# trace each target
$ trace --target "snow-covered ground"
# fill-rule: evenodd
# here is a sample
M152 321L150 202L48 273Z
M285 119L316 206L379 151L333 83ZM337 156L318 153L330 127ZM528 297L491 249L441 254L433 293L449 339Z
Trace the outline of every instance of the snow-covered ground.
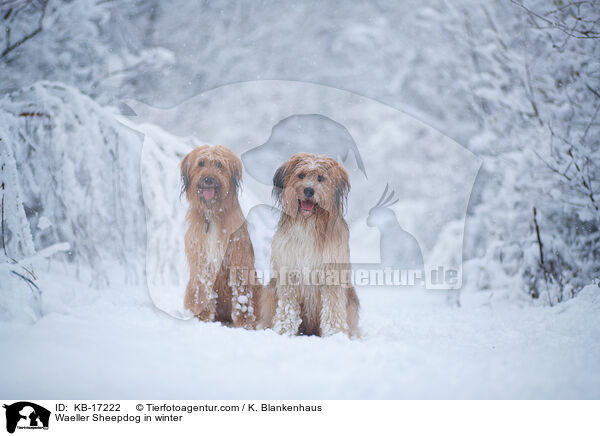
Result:
M28 137L39 154L27 161L29 150L15 146L17 159L9 155L9 175L18 176L17 162L28 162L41 186L63 186L56 194L70 201L47 201L51 204L27 221L18 189L7 197L8 211L21 219L12 234L37 232L19 265L6 261L0 271L0 390L6 398L356 398L600 398L600 299L598 286L588 287L572 300L553 307L544 306L546 299L532 300L521 291L496 279L485 285L472 273L460 297L461 308L443 291L360 288L362 339L352 341L343 336L284 338L270 331L244 331L170 316L180 315L187 275L182 245L183 218L187 204L179 196L179 161L198 142L146 124L146 140L138 163L140 137L122 132L110 112L70 88L43 82L6 100L5 128L16 145L21 136ZM394 233L369 227L370 210L388 182L403 201L394 206L399 226L407 228L426 221L428 211L443 211L442 218L448 218L446 230L426 232L438 237L419 241L442 264L460 262L464 210L471 185L461 186L460 171L447 165L451 157L460 163L460 153L432 153L433 144L451 144L405 114L402 123L389 123L384 138L395 138L393 147L380 146L382 153L363 153L368 180L347 161L353 185L347 216L351 231L350 248L355 263L386 261L385 250L380 251L379 240ZM272 167L253 174L263 155L253 158L251 153L270 148L267 128L261 140L234 150L245 159L244 187L239 197L248 219L258 268L268 268L270 242L277 217L269 215ZM31 110L29 101L46 101L45 110L60 115L54 134L69 144L91 137L90 144L103 144L105 131L122 138L118 163L106 152L93 161L108 171L95 171L93 177L81 180L75 171L65 171L58 156L51 165L44 156L54 153L56 141L43 135L51 121L21 120L20 113ZM35 269L34 282L42 290L39 299L12 271L29 276L29 264ZM22 177L23 195L35 207L37 187L24 172ZM429 174L445 175L445 191L431 185ZM388 169L410 167L430 169L393 176ZM89 123L77 124L79 106L94 116ZM81 168L77 162L90 162L82 150L68 168ZM19 238L8 239L8 251L17 253ZM297 127L292 124L281 135L287 139ZM469 272L481 268L481 262L469 264ZM117 174L111 183L105 183L106 174ZM433 201L443 192L444 204ZM136 190L139 172L143 189ZM92 272L83 259L87 259L95 266ZM61 106L65 98L72 106Z
M154 306L145 287L117 287L93 290L55 265L48 272L39 271L39 282L45 291L42 300L43 316L36 324L0 323L0 342L3 353L0 374L2 398L192 398L199 399L250 398L268 399L311 398L323 399L420 398L600 398L600 373L598 369L600 354L600 289L590 285L574 299L555 307L536 307L495 298L490 294L463 294L461 308L449 306L441 291L407 291L371 288L360 289L362 340L350 340L340 335L324 339L316 337L282 337L271 331L247 331L171 317Z

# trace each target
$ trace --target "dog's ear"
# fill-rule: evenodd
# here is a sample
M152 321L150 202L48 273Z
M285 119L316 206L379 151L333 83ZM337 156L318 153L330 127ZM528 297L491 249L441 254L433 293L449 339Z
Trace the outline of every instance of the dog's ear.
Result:
M294 219L298 211L297 200L295 192L292 190L284 191L286 179L291 171L294 169L300 160L299 155L294 155L289 159L280 167L277 169L273 178L273 188L272 195L276 204L281 206L284 213L288 214Z
M287 214L290 218L295 219L298 213L299 205L297 196L295 190L290 188L291 189L282 189L281 204L283 213Z
M272 195L274 199L277 204L281 204L282 200L284 184L285 179L290 168L289 161L286 161L283 165L278 168L275 173L273 179L273 186Z
M193 151L185 156L181 163L181 190L180 195L186 193L190 183L190 172L191 158Z
M345 208L347 204L347 199L350 189L350 185L349 178L348 174L341 164L336 162L333 169L333 173L335 180L336 184L335 191L335 203L337 207L338 215L343 215Z
M230 189L233 194L237 193L239 188L241 184L242 176L242 163L238 156L234 152L228 148L222 145L216 145L214 148L214 152L219 156L220 156L224 163L226 171L230 174Z
M234 155L232 160L230 164L231 180L231 185L235 192L237 192L241 184L242 178L242 162L238 157Z

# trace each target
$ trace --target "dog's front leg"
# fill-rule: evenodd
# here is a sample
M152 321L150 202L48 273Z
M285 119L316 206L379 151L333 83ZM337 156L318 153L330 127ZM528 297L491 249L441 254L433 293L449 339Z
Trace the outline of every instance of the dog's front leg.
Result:
M225 258L226 265L225 267L228 272L228 285L231 290L231 317L234 327L240 327L248 329L254 329L256 325L256 317L254 312L255 304L255 299L257 295L258 281L256 277L256 272L254 268L254 255L252 246L248 232L245 223L238 230L231 235L228 244Z
M273 330L280 334L285 334L290 336L298 334L299 327L302 321L301 319L300 304L297 297L297 291L288 286L277 287L277 295L278 301L274 319L273 320Z
M322 305L320 319L320 332L323 337L332 335L341 332L350 334L347 321L347 308L346 295L339 286L323 286L321 289L321 303Z
M254 297L251 287L232 286L232 313L231 313L233 325L235 327L240 327L248 329L254 329L256 325L256 317L254 311Z
M216 295L212 289L212 283L205 277L199 274L197 274L190 278L186 289L186 293L184 303L184 307L189 310L202 321L214 321L216 314Z

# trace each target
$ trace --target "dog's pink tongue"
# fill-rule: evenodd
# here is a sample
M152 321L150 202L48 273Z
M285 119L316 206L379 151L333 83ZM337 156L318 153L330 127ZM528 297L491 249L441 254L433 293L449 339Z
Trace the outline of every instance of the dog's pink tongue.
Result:
M314 206L314 203L307 201L301 201L301 208L304 210L310 211L313 210Z
M202 194L205 199L208 200L212 199L214 197L215 193L215 189L213 188L206 188L202 190Z

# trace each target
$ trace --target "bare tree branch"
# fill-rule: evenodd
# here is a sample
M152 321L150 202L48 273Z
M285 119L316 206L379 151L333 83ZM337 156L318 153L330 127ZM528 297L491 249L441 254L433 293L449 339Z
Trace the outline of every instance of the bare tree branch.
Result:
M5 49L0 54L0 58L4 57L13 50L20 46L24 43L33 38L43 30L43 21L45 17L48 0L41 0L41 14L39 19L37 28L32 32L26 35L18 41L14 43L10 44L10 29L8 26L6 30L7 39L6 43L7 45Z
M520 7L524 10L531 16L533 16L543 21L548 24L551 28L555 28L570 36L574 38L583 39L596 39L600 38L600 36L598 33L591 30L582 30L576 29L576 25L572 28L567 27L566 25L558 21L554 21L547 18L531 10L521 3L515 0L511 0L512 3Z

